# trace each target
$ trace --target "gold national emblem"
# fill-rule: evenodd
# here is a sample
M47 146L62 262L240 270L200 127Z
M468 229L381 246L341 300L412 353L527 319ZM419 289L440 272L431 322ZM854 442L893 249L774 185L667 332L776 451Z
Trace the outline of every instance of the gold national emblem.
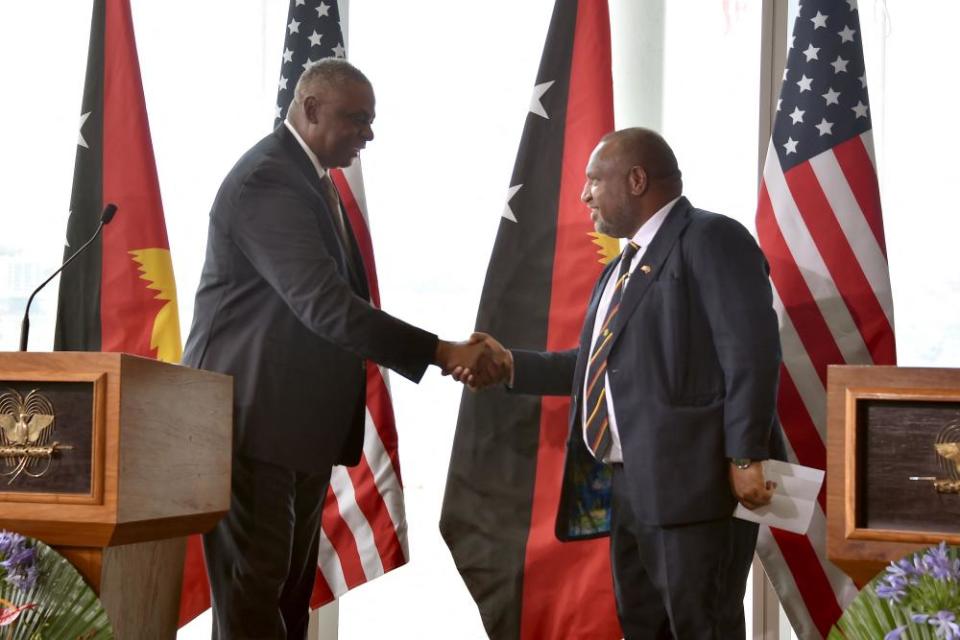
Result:
M11 484L22 475L37 478L44 476L49 470L54 454L73 447L61 445L57 442L50 442L55 422L55 413L51 401L36 390L32 390L24 398L16 390L8 389L0 395L0 477L9 477L7 484Z
M937 457L937 462L940 472L945 477L927 476L910 476L910 480L932 482L935 489L938 493L948 493L955 494L960 493L960 422L953 422L944 427L937 435L933 444Z

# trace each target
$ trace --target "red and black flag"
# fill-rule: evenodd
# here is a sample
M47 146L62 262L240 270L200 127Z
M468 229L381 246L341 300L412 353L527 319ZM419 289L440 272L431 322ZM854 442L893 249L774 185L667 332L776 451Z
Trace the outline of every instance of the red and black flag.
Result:
M555 531L567 434L569 399L521 396L494 389L463 396L452 453L440 527L458 568L478 606L488 635L497 639L622 638L615 612L608 541L586 533L580 541L560 543ZM604 263L619 253L618 242L596 233L580 197L589 153L603 135L613 129L609 18L606 0L556 0L495 246L491 257L478 312L477 329L489 333L509 347L539 350L563 350L577 346L588 299Z
M65 256L71 254L94 233L105 203L116 203L119 211L96 242L61 275L54 349L58 350L124 352L174 363L181 359L181 342L175 283L143 91L129 0L94 0L93 11L72 194L67 229ZM199 545L192 539L191 554L199 555Z
M94 233L105 203L118 204L118 213L95 244L61 275L55 342L56 350L120 351L177 363L182 355L175 285L139 68L129 0L95 0L94 5L73 186L67 231L65 255L71 254Z

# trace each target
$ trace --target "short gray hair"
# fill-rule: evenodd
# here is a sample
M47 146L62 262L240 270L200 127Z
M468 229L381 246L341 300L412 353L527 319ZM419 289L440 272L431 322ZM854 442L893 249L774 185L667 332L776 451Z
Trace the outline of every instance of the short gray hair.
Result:
M358 69L346 60L332 57L319 60L308 65L299 78L294 91L294 101L301 103L309 95L318 88L324 90L337 89L349 82L357 82L372 86L368 78Z

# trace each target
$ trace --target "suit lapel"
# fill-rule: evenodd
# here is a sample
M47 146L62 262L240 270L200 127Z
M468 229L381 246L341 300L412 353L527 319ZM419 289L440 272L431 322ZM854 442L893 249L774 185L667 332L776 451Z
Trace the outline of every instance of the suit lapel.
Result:
M317 170L303 149L285 124L281 124L274 132L300 172L308 183L318 204L318 218L322 217L324 222L328 222L340 252L339 259L344 268L348 280L356 292L364 298L369 300L369 292L365 270L348 216L344 215L344 220L347 225L350 238L350 247L345 247L336 229L339 224L333 211L329 210ZM339 199L341 210L345 212L342 199Z
M654 280L658 277L664 262L678 240L681 233L688 223L691 205L684 196L674 205L663 224L641 258L639 263L632 273L622 297L620 309L613 323L614 343L618 338L621 330L643 298Z

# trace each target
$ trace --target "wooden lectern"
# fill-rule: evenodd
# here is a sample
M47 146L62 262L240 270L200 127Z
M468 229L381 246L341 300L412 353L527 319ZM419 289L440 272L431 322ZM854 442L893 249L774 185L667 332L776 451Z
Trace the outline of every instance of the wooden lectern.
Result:
M101 598L118 638L175 638L186 535L210 530L229 508L232 423L232 382L231 377L118 353L57 352L53 353L0 353L0 527L43 540L71 560Z
M960 545L960 369L902 368L891 366L830 366L828 372L827 557L862 586L891 562L907 554L945 540L949 544Z

